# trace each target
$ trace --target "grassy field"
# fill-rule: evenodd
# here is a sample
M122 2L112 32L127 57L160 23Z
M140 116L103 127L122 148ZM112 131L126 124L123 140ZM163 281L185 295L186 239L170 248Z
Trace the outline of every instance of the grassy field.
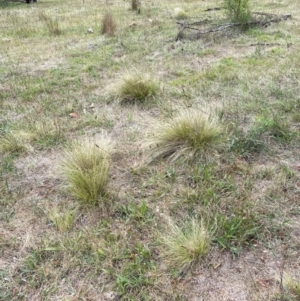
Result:
M252 11L279 15L292 14L291 18L262 27L251 27L246 30L232 29L204 35L197 39L177 39L180 17L187 22L202 21L217 25L226 22L225 10L207 10L222 6L222 1L175 1L143 0L133 8L130 0L41 0L34 4L0 1L0 301L69 300L138 300L217 301L300 300L300 2L293 0L251 0Z

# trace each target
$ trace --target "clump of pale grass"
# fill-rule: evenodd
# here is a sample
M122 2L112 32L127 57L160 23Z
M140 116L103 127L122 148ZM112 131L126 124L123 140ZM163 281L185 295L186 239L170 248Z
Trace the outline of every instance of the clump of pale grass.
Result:
M88 141L76 142L71 145L65 152L61 167L65 180L71 194L83 203L92 204L97 204L99 201L101 196L105 196L107 192L107 188L111 159L111 155L113 148L113 143L106 138L102 138L101 140L96 142Z
M175 19L179 20L182 19L186 19L188 17L188 13L187 15L186 11L179 7L178 7L174 9L174 13L173 14Z
M200 111L184 111L179 116L157 126L153 135L144 145L147 151L147 161L151 162L156 159L167 157L173 161L186 154L192 157L197 153L201 151L211 151L219 147L224 143L224 129L214 121L206 117Z
M13 132L6 132L0 133L0 153L20 153L27 150L31 149L31 148L28 143L31 140L33 136L31 133L22 131L15 131Z
M62 233L70 230L74 222L75 216L75 211L67 210L62 211L61 208L56 207L51 209L47 212L48 217L52 222L60 233Z
M50 35L52 35L57 36L62 34L62 30L58 21L57 18L54 18L43 11L40 11L38 14L39 19L43 22L44 22L45 26L47 29Z
M162 256L168 266L179 269L180 271L184 271L198 262L208 253L210 246L210 235L203 221L199 222L193 218L187 225L184 230L176 225L171 221L169 221L169 228L167 232L161 236L161 240L163 247Z
M298 298L300 298L300 281L298 280L293 279L290 275L285 275L284 284L289 290L293 294Z
M117 83L112 86L109 92L110 97L113 98L118 99L123 102L130 102L137 101L142 102L156 95L159 89L158 83L148 74L144 74L140 72L135 72L133 73L128 73L123 76Z
M101 33L109 36L113 36L115 32L116 27L116 23L114 19L113 14L110 12L108 12L103 16L102 21Z

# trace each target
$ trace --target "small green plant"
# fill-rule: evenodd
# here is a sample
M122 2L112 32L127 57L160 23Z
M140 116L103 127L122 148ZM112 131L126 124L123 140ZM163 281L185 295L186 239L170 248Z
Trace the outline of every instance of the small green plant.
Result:
M144 74L140 72L134 72L132 73L128 73L119 80L112 88L110 92L111 97L121 100L123 103L130 102L138 101L139 102L143 102L147 99L156 95L159 89L158 83L154 80L152 78L149 74Z
M41 10L38 14L39 19L44 22L45 25L50 35L58 36L62 34L62 30L58 21L55 17L55 19L51 16L42 11Z
M161 158L169 157L171 160L175 160L185 154L189 155L191 157L200 152L209 150L210 152L222 145L225 140L225 136L223 128L214 121L207 118L201 113L197 111L185 111L178 116L165 123L158 126L153 137L144 145L147 147L150 161Z
M282 141L286 142L290 141L294 138L295 134L295 132L290 131L290 125L286 121L281 118L277 116L265 117L267 116L261 116L263 117L258 117L255 124L256 130L259 133L269 133L269 135L279 141Z
M108 182L108 176L111 160L111 153L113 149L113 145L110 140L102 138L101 140L96 142L88 141L73 143L65 152L64 159L61 166L64 177L71 194L81 201L88 204L97 204L100 196L105 196Z
M184 229L182 229L169 220L169 228L165 235L164 233L161 238L164 249L162 255L166 262L169 266L180 270L180 272L185 271L196 263L208 253L210 246L210 235L203 221L199 222L193 218L189 223L187 223Z
M218 242L221 247L229 249L232 253L234 255L238 254L240 250L240 247L248 243L254 239L258 236L258 232L261 227L255 216L244 216L238 213L232 217L228 217L224 215L219 215L217 219L218 221L218 232L217 236L215 240Z
M103 16L102 21L101 33L109 36L113 36L115 32L116 27L116 23L113 16L111 12L108 12Z
M235 128L232 136L231 139L230 149L235 152L243 155L246 156L251 155L249 154L259 153L263 150L265 146L264 142L261 137L262 133L255 128L251 129L247 132L244 132L236 128Z
M251 12L249 4L249 0L224 0L224 6L228 16L232 22L245 23L250 21L251 19Z
M143 288L153 283L153 277L149 277L151 271L155 270L154 262L152 260L152 255L148 247L143 245L139 243L133 250L126 250L124 256L127 260L126 264L123 266L121 271L116 276L116 283L119 290L123 295L124 300L128 300L132 300L132 295L138 295L142 298L137 300L145 300L142 297L143 292ZM124 296L130 297L128 299Z

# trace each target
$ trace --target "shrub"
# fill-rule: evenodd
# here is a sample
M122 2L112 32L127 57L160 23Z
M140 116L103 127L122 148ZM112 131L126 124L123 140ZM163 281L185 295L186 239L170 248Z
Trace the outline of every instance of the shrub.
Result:
M110 140L108 140L103 138L96 143L90 141L78 142L72 144L65 152L64 159L61 166L64 177L70 192L70 193L80 201L90 204L97 204L100 197L105 195L108 182L108 178L111 159L111 154L113 146Z
M186 154L192 157L200 151L211 150L221 145L224 140L223 132L222 128L215 122L207 118L198 111L185 111L177 117L165 123L158 126L153 136L145 146L148 148L150 162L156 159L168 157L172 160L176 160L183 155Z
M164 247L162 255L166 262L170 267L179 269L181 272L186 270L190 267L197 263L203 257L208 253L210 246L210 236L207 230L202 221L200 223L193 218L186 226L184 230L180 228L171 221L169 223L169 228L166 232L167 234L162 235L161 239Z
M113 16L111 12L108 12L103 16L102 23L101 33L109 36L113 36L115 32L116 26L116 24Z
M110 92L111 96L120 100L123 102L128 102L137 101L142 102L156 95L159 89L158 83L154 80L152 78L149 74L145 74L138 72L128 73L115 84L112 88Z
M251 13L249 4L249 0L224 0L224 6L228 15L228 16L232 22L245 23L251 20Z

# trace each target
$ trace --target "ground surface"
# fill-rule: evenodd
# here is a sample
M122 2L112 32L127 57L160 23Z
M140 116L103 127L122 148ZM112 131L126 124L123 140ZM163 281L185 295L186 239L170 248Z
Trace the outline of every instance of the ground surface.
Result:
M223 22L223 10L205 12L207 8L221 7L221 1L142 1L140 14L130 9L130 1L56 0L42 0L32 5L0 2L0 243L0 300L235 300L299 300L299 296L286 284L289 277L300 282L300 155L299 151L300 99L300 3L290 0L252 1L253 10L281 15L291 13L293 18L262 28L209 34L195 40L184 39L176 41L178 30L174 13L175 7L181 7L187 12L189 22L207 19L214 23ZM143 142L154 134L153 126L188 108L217 116L228 134L226 148L207 159L181 160L174 163L164 160L147 165L143 161ZM104 134L116 142L110 174L108 204L91 208L79 204L66 190L59 168L65 147L71 141L86 138L95 139ZM205 219L210 224L212 241L209 253L202 261L184 273L170 267L161 255L163 247L160 241L161 235L168 232L167 217L182 227L192 217ZM124 105L107 97L112 84L124 74L135 70L151 74L160 83L160 91L156 97L142 104L134 103ZM116 33L111 37L100 34L101 21L105 11L112 11L117 23ZM68 231L58 231L53 220L53 212L72 215L74 219ZM8 148L5 143L8 132L17 146Z

